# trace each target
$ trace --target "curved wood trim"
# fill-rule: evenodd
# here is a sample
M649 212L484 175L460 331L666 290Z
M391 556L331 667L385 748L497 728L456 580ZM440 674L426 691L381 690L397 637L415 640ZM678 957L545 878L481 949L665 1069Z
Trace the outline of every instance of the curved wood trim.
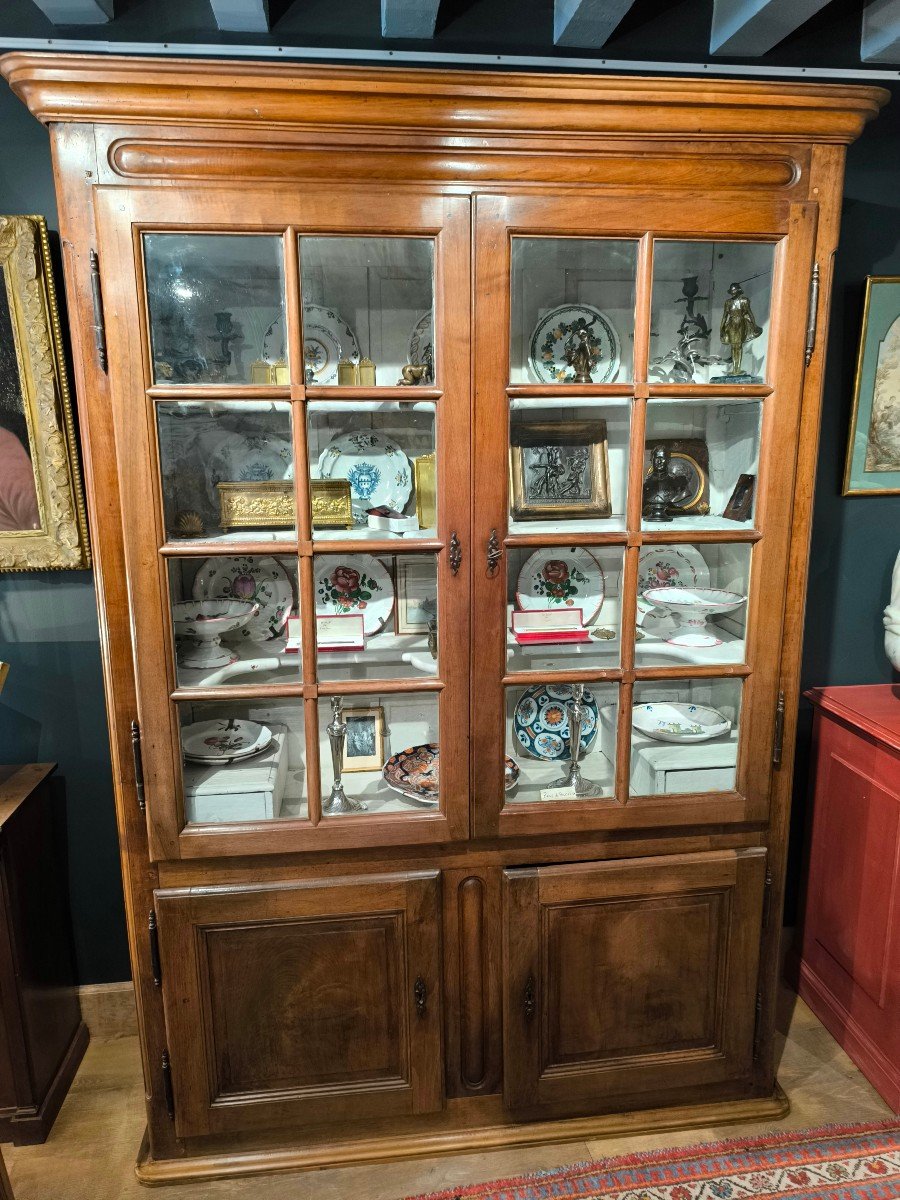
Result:
M554 131L559 136L580 132L649 137L688 133L714 138L750 135L850 143L890 96L884 89L845 85L814 85L704 79L356 68L183 59L13 53L3 57L0 70L34 115L43 121L109 122L223 126L334 128L350 125L363 129L398 128L465 133Z

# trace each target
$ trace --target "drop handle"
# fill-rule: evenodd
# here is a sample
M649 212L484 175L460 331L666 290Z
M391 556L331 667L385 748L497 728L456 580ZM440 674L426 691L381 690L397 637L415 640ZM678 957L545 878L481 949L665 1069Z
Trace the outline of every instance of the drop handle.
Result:
M417 1015L421 1018L425 1016L426 1012L427 998L427 988L423 978L420 975L415 981L413 990L414 1000Z
M462 549L460 540L455 529L451 535L449 546L449 562L451 571L453 575L457 575L460 569L462 561Z
M493 577L496 573L499 562L502 556L502 549L499 542L496 529L492 529L487 544L486 558L487 564L487 572L488 576Z

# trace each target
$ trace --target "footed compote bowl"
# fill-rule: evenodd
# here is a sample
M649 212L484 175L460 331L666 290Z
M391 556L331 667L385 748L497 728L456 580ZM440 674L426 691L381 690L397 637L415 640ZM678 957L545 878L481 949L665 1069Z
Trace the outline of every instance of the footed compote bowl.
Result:
M745 601L746 597L722 589L681 587L658 587L645 590L642 594L644 599L654 606L669 611L677 622L676 628L666 640L669 644L694 649L715 647L722 644L722 639L716 636L707 623L709 618L734 611Z
M259 613L259 604L252 602L223 599L175 602L172 607L174 628L178 637L185 640L179 651L180 665L195 669L206 669L230 665L238 656L220 644L221 636L244 626Z

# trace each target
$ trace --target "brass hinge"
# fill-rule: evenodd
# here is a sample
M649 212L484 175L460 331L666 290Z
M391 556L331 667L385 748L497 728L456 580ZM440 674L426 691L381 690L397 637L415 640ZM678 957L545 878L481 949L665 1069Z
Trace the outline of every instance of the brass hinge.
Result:
M814 265L810 285L808 319L806 336L805 355L805 365L809 367L814 350L816 341L820 275L819 265L817 261Z
M773 765L779 766L782 758L785 714L785 696L783 691L779 691L776 709L772 759Z
M137 720L132 720L131 725L131 737L134 766L135 785L137 800L140 811L144 814L146 805L145 798L140 726Z
M764 884L762 923L763 931L768 927L771 907L773 876L768 868L765 875Z
M761 992L757 992L755 1003L755 1014L753 1038L753 1060L757 1061L759 1057L761 1048L760 1041L760 1036L762 1020L762 1009L763 1005Z
M105 374L108 370L108 358L99 266L99 258L97 252L91 249L90 256L91 289L93 309L93 327L96 351L99 363Z
M158 988L162 985L162 973L159 944L157 918L154 910L150 910L148 922L148 929L150 949L151 969L153 982Z
M175 1117L175 1105L173 1088L172 1084L171 1063L167 1047L162 1053L161 1066L163 1087L167 1114L172 1121Z

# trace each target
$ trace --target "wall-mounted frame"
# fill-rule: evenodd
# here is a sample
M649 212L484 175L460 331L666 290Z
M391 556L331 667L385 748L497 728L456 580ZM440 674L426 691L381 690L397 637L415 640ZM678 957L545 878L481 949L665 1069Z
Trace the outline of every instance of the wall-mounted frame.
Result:
M900 276L868 276L866 284L862 329L856 369L853 404L842 494L851 496L900 494Z
M89 542L70 397L67 384L55 290L52 277L46 223L40 216L0 216L0 571L55 569L83 569L90 566Z

